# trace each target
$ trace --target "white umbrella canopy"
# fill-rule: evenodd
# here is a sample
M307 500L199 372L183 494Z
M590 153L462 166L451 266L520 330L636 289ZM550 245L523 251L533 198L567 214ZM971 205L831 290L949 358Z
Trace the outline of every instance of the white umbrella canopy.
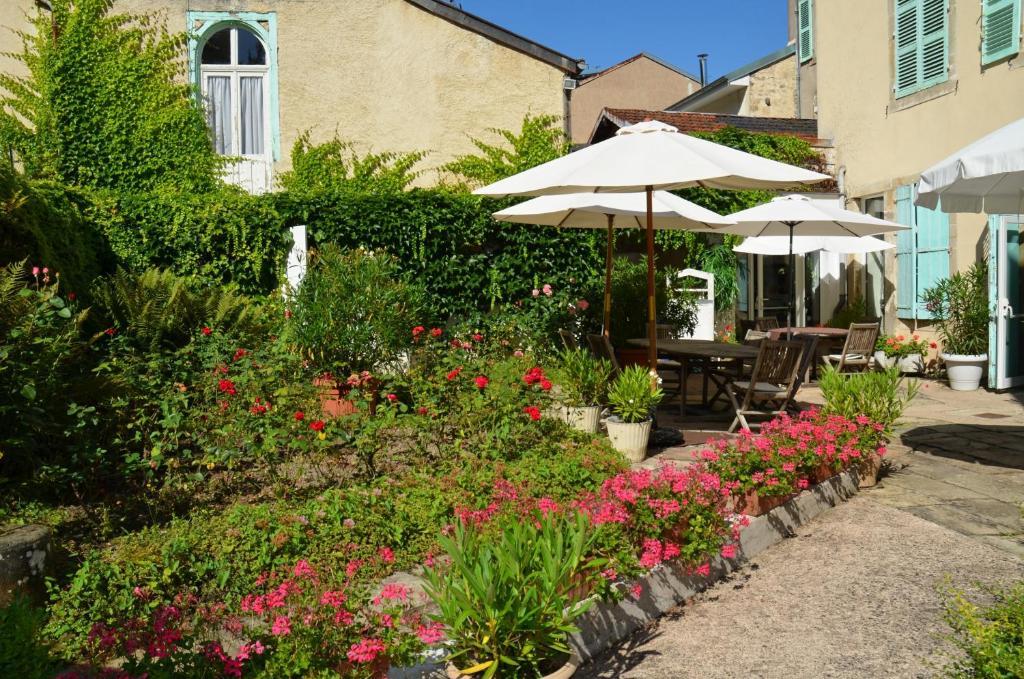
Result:
M696 186L724 189L783 189L830 179L826 175L771 160L681 133L673 126L657 121L647 121L622 128L611 138L478 189L474 193L487 196L542 195L587 192L637 192L647 190L670 190Z
M645 193L612 193L604 194L592 192L541 196L493 213L494 218L501 221L572 228L608 228L608 216L613 216L614 226L618 228L645 228L647 210ZM679 230L712 229L735 224L734 220L720 215L666 191L654 191L652 197L654 228Z
M537 197L494 213L493 217L500 221L571 228L607 228L607 244L603 318L604 334L609 334L611 306L611 280L613 260L614 228L645 228L647 212L647 193L575 193ZM705 229L734 224L734 220L729 219L666 191L656 191L651 194L654 229L686 230Z
M1024 118L999 129L958 151L922 173L918 188L917 205L946 212L983 212L991 214L1013 214L1024 213Z
M487 196L542 195L588 192L599 193L646 192L646 229L648 273L648 311L649 363L653 371L657 364L654 276L653 191L700 186L723 189L780 189L827 180L829 176L750 154L681 133L674 127L658 121L647 121L620 129L614 137L478 189L474 193Z
M802 236L844 236L857 238L870 235L897 231L910 228L900 224L879 219L869 215L839 207L825 201L817 201L801 195L775 197L769 202L728 215L738 223L715 230L721 233L749 236L785 236L789 246L786 253L790 259L790 304L788 326L792 327L795 307L794 242L795 232L798 228Z
M801 255L821 251L839 254L866 254L894 248L894 244L868 236L858 238L835 236L794 236L792 246L792 253ZM788 236L764 236L762 237L749 237L733 248L735 252L760 255L786 255L790 253L790 242Z

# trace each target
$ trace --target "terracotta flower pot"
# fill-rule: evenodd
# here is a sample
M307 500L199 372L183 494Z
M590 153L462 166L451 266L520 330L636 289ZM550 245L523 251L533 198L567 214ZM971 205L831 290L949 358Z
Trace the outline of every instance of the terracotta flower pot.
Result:
M316 378L313 383L319 390L319 398L323 415L328 418L335 418L355 413L357 409L355 403L348 399L342 398L339 390L337 381L330 377L325 376Z
M867 488L875 486L877 483L882 464L882 457L876 453L872 453L862 459L857 463L858 483L858 488Z
M543 676L542 679L567 679L575 674L578 668L583 663L574 650L572 651L564 664L558 669ZM475 679L480 676L479 673L471 675L464 675L453 664L449 663L446 666L446 673L449 679Z
M793 496L789 494L777 495L760 495L755 491L748 491L744 494L734 498L734 510L739 513L745 514L751 516L760 516L783 504Z
M808 476L812 483L819 484L834 476L838 473L830 464L822 462L810 472Z

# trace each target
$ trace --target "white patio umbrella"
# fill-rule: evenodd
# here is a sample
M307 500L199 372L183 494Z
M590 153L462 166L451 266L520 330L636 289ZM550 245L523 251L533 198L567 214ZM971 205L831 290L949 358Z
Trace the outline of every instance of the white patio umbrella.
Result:
M790 195L775 198L766 203L729 215L737 224L716 229L720 233L749 236L781 236L787 238L790 264L790 305L787 326L793 326L792 312L795 308L794 243L795 230L799 228L802 236L843 236L857 238L868 235L898 231L910 227L879 219L866 214L841 208L829 202L813 200L805 196Z
M1024 118L997 130L960 150L922 173L918 186L917 205L946 212L983 212L991 214L1024 214Z
M869 236L857 238L848 236L794 236L792 247L793 254L805 254L822 251L840 254L866 254L894 248L894 244ZM785 236L764 236L762 237L749 237L733 248L735 252L760 255L788 255L790 250L789 238Z
M609 334L611 302L611 280L613 261L614 228L644 228L647 214L647 196L643 193L576 193L544 196L535 198L494 213L493 217L500 221L570 228L607 228L607 243L604 297L604 334ZM665 191L655 191L652 195L652 214L655 229L685 230L708 229L734 224L732 220Z
M680 133L676 128L658 121L647 121L620 129L614 137L476 190L476 194L493 196L542 195L587 192L602 193L645 192L648 272L648 317L649 363L653 370L657 364L654 270L653 191L660 189L670 190L694 186L727 189L779 189L826 180L829 176L763 158Z

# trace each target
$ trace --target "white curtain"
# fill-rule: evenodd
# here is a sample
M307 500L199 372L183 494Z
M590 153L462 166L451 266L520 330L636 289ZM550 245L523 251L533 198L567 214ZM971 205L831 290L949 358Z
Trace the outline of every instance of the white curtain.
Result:
M263 76L249 76L240 78L241 151L242 155L264 155L264 119Z
M231 78L227 76L208 76L207 81L207 111L209 128L212 131L216 152L223 155L229 155L233 154L232 132Z

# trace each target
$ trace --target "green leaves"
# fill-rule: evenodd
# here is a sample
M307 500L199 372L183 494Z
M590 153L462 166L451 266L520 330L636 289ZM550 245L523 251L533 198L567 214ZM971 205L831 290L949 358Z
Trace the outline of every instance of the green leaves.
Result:
M977 355L986 353L988 348L989 311L988 292L988 271L986 262L975 262L967 272L960 272L940 281L921 295L937 321L944 352L948 354Z
M656 378L651 375L648 367L640 365L633 365L625 368L613 382L608 393L608 400L614 413L623 421L629 423L643 422L650 418L652 409L661 401L663 394L661 388L656 386Z

